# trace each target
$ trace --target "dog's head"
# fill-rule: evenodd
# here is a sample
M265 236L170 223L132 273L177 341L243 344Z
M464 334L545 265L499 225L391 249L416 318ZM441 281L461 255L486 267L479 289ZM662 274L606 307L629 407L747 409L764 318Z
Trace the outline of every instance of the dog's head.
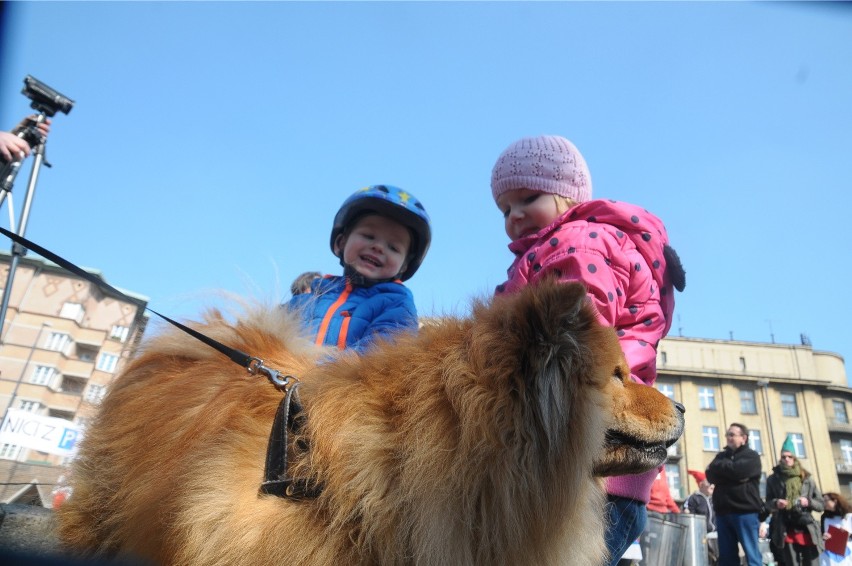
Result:
M595 465L595 475L610 476L640 473L658 466L666 460L668 447L675 443L682 433L684 425L683 406L668 399L654 388L633 382L628 376L614 380L610 386L611 394L612 420L606 434L605 449Z
M629 369L614 330L599 323L594 307L588 299L584 285L545 281L538 285L528 287L515 296L498 298L474 318L485 317L500 337L499 347L491 347L491 367L508 376L525 420L535 422L529 442L538 444L554 458L579 457L593 450L593 473L603 476L642 473L666 461L668 447L680 437L683 429L683 407L675 404L655 389L632 381ZM483 336L474 339L474 343L495 339Z

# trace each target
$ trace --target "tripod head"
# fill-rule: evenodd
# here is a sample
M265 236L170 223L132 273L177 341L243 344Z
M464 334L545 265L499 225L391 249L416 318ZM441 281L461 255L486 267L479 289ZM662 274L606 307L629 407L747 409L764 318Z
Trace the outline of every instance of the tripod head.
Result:
M53 117L58 110L67 115L73 107L74 101L67 97L30 75L27 75L24 79L24 87L21 93L32 100L31 107L37 111L49 117Z
M45 135L41 133L37 126L44 118L33 119L32 117L28 117L24 121L21 126L12 131L13 133L24 140L31 148L36 146L45 141Z

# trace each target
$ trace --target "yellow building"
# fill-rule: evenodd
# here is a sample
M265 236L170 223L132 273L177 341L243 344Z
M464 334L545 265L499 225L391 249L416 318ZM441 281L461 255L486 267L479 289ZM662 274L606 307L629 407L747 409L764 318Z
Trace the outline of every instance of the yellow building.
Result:
M4 417L12 410L25 411L39 417L56 417L84 426L110 382L141 335L145 327L147 298L129 292L127 297L115 296L43 259L29 255L21 259L14 274L12 290L6 289L10 255L0 251L0 291L11 292L0 340L0 410ZM0 503L21 502L50 506L50 494L63 469L64 457L14 444L0 442ZM101 278L97 270L86 270Z
M718 452L725 447L725 432L730 422L742 423L750 429L750 446L762 455L764 479L777 463L781 445L789 434L803 466L811 472L822 491L838 491L848 498L852 493L852 426L849 419L852 390L848 385L843 358L834 353L814 351L810 345L788 345L733 341L670 337L661 341L658 350L658 372L657 389L686 406L686 425L683 437L669 451L666 473L674 497L681 500L698 488L687 470L704 470Z

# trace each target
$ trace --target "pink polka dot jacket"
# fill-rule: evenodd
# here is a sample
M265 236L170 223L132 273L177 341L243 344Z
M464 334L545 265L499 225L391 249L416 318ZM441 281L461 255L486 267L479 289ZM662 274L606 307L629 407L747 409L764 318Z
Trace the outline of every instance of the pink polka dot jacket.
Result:
M508 270L508 281L496 287L497 294L514 292L547 276L555 276L562 281L581 281L587 286L589 296L597 308L601 322L615 328L634 380L652 386L656 378L656 346L669 330L674 306L674 288L682 290L685 283L684 273L677 255L669 245L665 227L659 218L638 206L609 200L591 200L574 206L549 225L538 232L513 241L508 247L517 257ZM657 469L643 475L608 478L607 493L647 502Z

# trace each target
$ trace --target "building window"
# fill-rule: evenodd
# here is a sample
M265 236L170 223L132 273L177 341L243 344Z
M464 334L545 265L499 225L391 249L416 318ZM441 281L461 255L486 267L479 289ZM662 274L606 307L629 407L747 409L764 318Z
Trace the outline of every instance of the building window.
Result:
M749 436L748 443L750 448L759 454L763 454L762 439L760 430L754 429L749 429Z
M102 400L105 394L105 386L101 385L94 384L90 384L86 392L85 396L85 400L91 403L97 404Z
M833 400L832 403L833 404L834 418L835 422L841 424L848 424L848 416L846 410L845 402L841 400Z
M676 464L666 464L665 469L668 486L673 496L673 497L682 498L681 487L680 467Z
M65 302L60 312L60 317L75 320L78 324L81 323L85 314L85 311L82 305L78 303Z
M783 416L792 417L799 417L795 394L787 393L781 393L780 398L781 396L782 412Z
M14 460L19 456L21 449L20 445L16 445L4 443L5 444L0 445L0 459L7 459Z
M43 385L48 386L52 385L55 376L57 372L55 368L50 366L45 366L37 365L30 379L30 382L37 385Z
M96 365L96 369L110 373L114 372L117 364L118 358L116 355L107 353L102 353L99 357Z
M663 366L667 365L667 354L665 351L661 351L660 354L661 361L661 365Z
M841 453L844 463L852 465L852 440L840 440L840 447Z
M19 409L23 411L33 413L37 413L40 411L41 405L38 401L30 401L22 400L19 405Z
M66 353L67 349L71 342L71 337L67 333L61 332L52 332L46 344L46 349Z
M715 397L715 393L713 387L699 387L699 406L701 410L716 410Z
M718 427L705 426L702 427L703 445L703 449L706 451L719 451L719 431Z
M674 385L670 384L662 383L658 383L654 386L658 389L658 391L668 398L674 400Z
M804 444L803 435L800 433L790 433L789 436L794 447L793 454L798 458L806 458L805 446Z
M741 412L743 414L757 414L757 411L755 399L755 394L754 390L740 390Z
M675 442L674 444L670 445L667 449L667 454L669 459L676 459L681 456L681 452L679 442Z
M125 326L113 325L110 334L110 338L118 340L123 343L125 342L129 333L129 328Z

